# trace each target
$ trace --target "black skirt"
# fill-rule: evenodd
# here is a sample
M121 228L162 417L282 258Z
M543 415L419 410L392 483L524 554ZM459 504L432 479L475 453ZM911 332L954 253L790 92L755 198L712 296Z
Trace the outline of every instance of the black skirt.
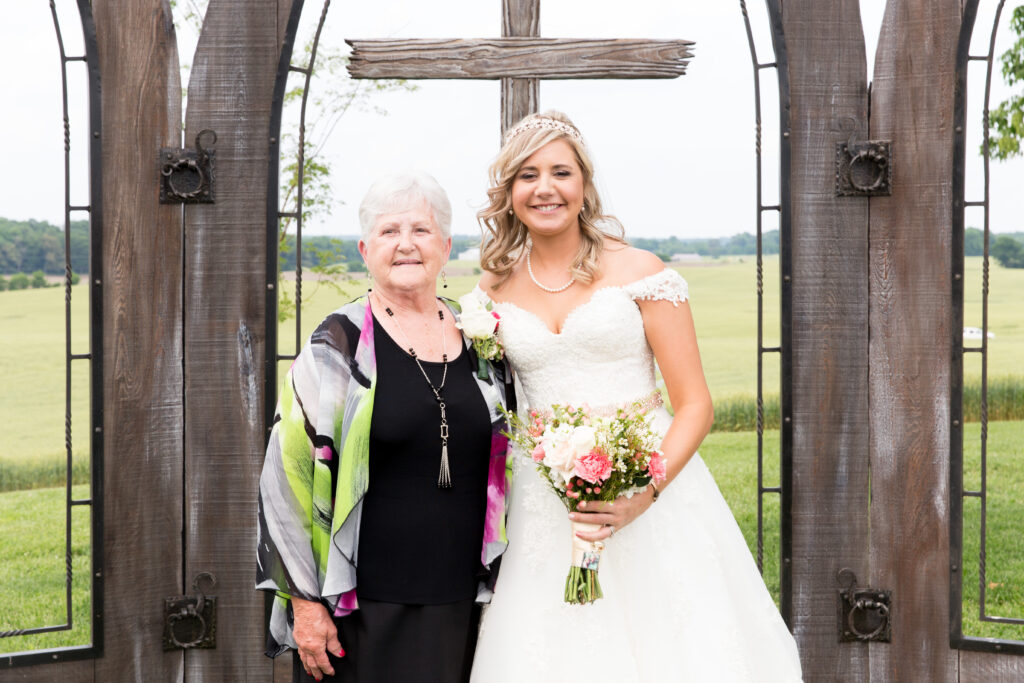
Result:
M420 683L426 681L441 683L461 683L469 680L477 637L480 609L473 599L437 605L406 605L359 599L360 608L348 616L334 619L345 656L340 658L327 653L336 675L323 677L324 683ZM293 652L293 682L298 683L313 683L314 679L305 672L297 652Z

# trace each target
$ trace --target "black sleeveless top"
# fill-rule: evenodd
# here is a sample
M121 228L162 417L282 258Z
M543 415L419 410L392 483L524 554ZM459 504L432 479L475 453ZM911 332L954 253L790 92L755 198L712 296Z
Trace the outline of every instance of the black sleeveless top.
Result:
M437 488L441 451L439 406L414 359L400 347L374 318L374 339L377 376L370 431L369 484L363 503L357 561L357 595L371 600L409 604L441 604L475 597L480 572L490 444L490 415L476 382L470 355L462 345L450 351L447 377L442 394L445 400L449 434L448 450L452 489ZM440 385L443 363L420 361L435 387Z

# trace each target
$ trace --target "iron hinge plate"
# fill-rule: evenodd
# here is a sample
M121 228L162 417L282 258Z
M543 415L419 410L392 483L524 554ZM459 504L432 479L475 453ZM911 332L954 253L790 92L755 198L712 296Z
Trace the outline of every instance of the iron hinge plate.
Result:
M160 187L159 200L161 204L184 203L188 204L207 203L214 203L214 164L215 150L208 149L203 144L203 136L212 136L209 146L215 144L218 136L211 130L205 129L196 136L194 149L161 148L159 160L160 174Z
M856 587L856 577L850 569L844 569L839 572L838 578L841 584L845 584L845 588L838 591L838 628L839 642L891 642L891 618L892 596L891 590Z
M857 142L851 141L836 143L835 175L837 196L888 196L892 194L892 174L891 141L881 140Z

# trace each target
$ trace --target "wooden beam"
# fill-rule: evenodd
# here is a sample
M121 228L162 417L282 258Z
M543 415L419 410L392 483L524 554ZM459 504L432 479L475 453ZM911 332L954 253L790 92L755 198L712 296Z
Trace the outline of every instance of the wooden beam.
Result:
M952 135L956 53L961 15L961 0L888 0L878 47L872 91L871 139L891 139L895 181L891 197L872 197L870 204L870 457L872 477L870 586L893 591L892 643L871 648L871 680L958 681L957 652L949 647L949 516L951 324Z
M596 40L541 38L493 38L468 40L457 39L349 40L352 51L348 71L353 78L456 79L496 79L507 77L554 79L620 79L675 78L685 73L693 42L683 40L646 40L618 39Z
M159 148L181 146L181 96L178 55L171 11L167 0L140 0L126 4L117 0L94 0L102 89L103 252L105 489L104 494L104 657L95 660L95 681L181 681L184 674L182 652L162 652L164 598L181 594L181 528L183 447L181 270L182 266L181 206L158 204Z
M801 655L805 681L867 681L868 649L862 643L838 643L837 572L844 568L852 569L861 583L868 581L868 538L869 473L868 452L868 199L835 196L835 143L853 136L864 140L868 130L868 102L864 43L857 0L786 0L783 18L790 89L792 309L792 585L792 625ZM763 83L774 85L769 75Z
M1024 680L1024 657L990 652L976 652L963 650L959 653L959 681L967 682L972 681L1019 681Z
M272 681L274 664L262 654L265 642L264 595L254 589L254 544L256 536L256 496L265 447L264 417L264 348L267 317L265 298L266 229L265 214L267 192L277 180L268 178L270 115L282 33L279 21L287 19L293 0L212 0L208 7L191 74L185 137L190 143L201 129L213 129L220 136L216 145L216 203L185 207L185 433L185 580L190 584L199 572L213 572L219 584L209 592L218 597L217 648L187 652L185 681Z
M501 137L502 141L506 131L527 115L537 112L539 108L539 78L501 78ZM540 9L540 0L502 0L502 37L539 37Z
M65 683L92 683L101 679L95 678L95 664L93 660L81 660L68 662L47 663L24 667L4 668L2 679L5 683L51 683L56 680Z

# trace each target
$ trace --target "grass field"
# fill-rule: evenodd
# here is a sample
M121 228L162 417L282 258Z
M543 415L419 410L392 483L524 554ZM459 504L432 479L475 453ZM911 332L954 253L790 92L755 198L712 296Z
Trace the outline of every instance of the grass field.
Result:
M756 383L756 267L753 257L733 257L726 259L678 266L689 284L692 308L706 376L716 403L732 397L754 395ZM1024 291L1024 269L1005 269L992 262L990 275L989 328L994 337L989 340L989 376L993 377L1024 372L1024 315L1020 307L1019 293ZM303 341L327 313L366 290L367 284L363 278L343 284L341 294L322 286L317 292L313 283L303 285L308 300L304 308L300 337ZM773 346L779 344L779 274L778 257L765 257L764 272L764 345ZM968 257L965 272L965 326L981 326L981 257ZM472 274L474 262L453 262L447 270L461 274L449 278L450 286L443 294L454 299L470 290L479 278ZM777 360L767 354L764 366L765 395L777 393L779 370ZM294 351L296 333L293 320L281 326L281 353ZM965 381L978 381L981 372L975 353L965 366Z
M58 481L62 475L64 449L64 335L63 288L0 292L0 374L4 379L4 390L0 395L0 413L5 419L5 429L0 431L0 491L21 487L23 482L41 476L43 481ZM680 270L690 283L691 299L705 371L723 425L729 420L728 403L737 401L749 408L756 381L756 327L755 266L750 257L683 266ZM989 310L990 329L994 336L989 342L989 377L995 379L1024 372L1024 318L1017 293L1024 291L1024 270L1008 270L992 264ZM299 339L304 340L325 314L367 289L365 279L343 283L339 294L327 286L307 281ZM72 435L76 471L85 475L88 440L88 381L86 361L75 361L72 379ZM765 345L778 344L778 258L768 257L765 264ZM86 353L88 309L85 283L73 288L72 348L75 353ZM980 325L980 258L967 258L965 325ZM472 262L453 262L449 267L451 287L443 293L454 298L468 291L477 281ZM778 393L778 362L771 354L765 358L765 398ZM285 354L294 351L296 335L293 319L280 325L280 349ZM976 383L981 374L976 354L968 354L964 379ZM1015 399L1024 405L1024 394Z
M65 331L63 287L0 292L0 375L3 379L3 390L0 394L0 412L5 426L0 432L0 491L20 488L34 481L58 481L62 479L65 456ZM87 361L74 361L72 380L72 441L76 455L75 466L82 476L86 475L89 444L89 385ZM81 284L73 288L72 352L88 353L88 285Z
M41 488L0 494L0 518L3 522L0 545L0 631L66 624L64 500L64 488ZM72 543L71 548L73 629L56 632L0 639L0 653L87 644L91 641L90 515L88 507L75 506L72 515ZM87 487L78 486L72 488L76 498L88 496Z
M64 593L63 489L49 488L0 494L0 518L4 521L0 538L0 620L0 631L63 623ZM1000 422L991 424L989 438L989 493L987 567L988 613L1001 616L1024 617L1024 538L1019 531L1024 509L1024 422ZM753 433L711 433L700 450L732 510L752 552L756 556L756 438ZM72 563L74 574L74 630L0 640L0 652L84 644L89 640L88 544L89 540L89 510L76 507L72 522ZM974 499L965 506L964 535L964 632L970 635L1024 640L1024 627L983 623L978 620L978 581L979 509ZM766 496L764 516L764 571L767 584L777 602L779 593L779 508L777 496ZM965 460L965 486L977 488L980 484L979 424L966 427ZM778 484L778 431L765 432L765 484ZM83 487L76 487L75 497L87 495Z
M63 621L63 489L17 490L59 483L64 478L64 334L63 288L0 292L0 375L5 379L0 404L6 427L0 431L0 492L0 516L0 631ZM701 352L720 427L732 419L749 425L749 414L756 376L755 266L752 257L680 267L689 283ZM991 422L989 435L988 590L989 613L1024 617L1024 533L1024 421ZM1024 321L1017 293L1024 291L1024 270L1010 271L993 264L991 274L989 375L994 382L1007 381L1010 401L1024 404L1019 377L1024 366ZM756 524L754 436L751 432L717 432L708 437L702 450L753 549ZM0 651L79 644L88 641L88 509L78 507L73 518L76 628L70 632L0 640ZM965 632L974 635L1023 639L1023 628L977 622L979 509L975 498L965 503ZM88 482L88 373L86 361L77 361L71 380L73 463L76 481ZM365 279L343 283L341 292L307 282L299 340L304 340L325 314L367 289ZM778 597L778 505L772 496L766 499L765 579ZM765 345L778 344L778 261L768 257L765 267ZM73 288L72 351L87 353L87 290L84 284ZM967 259L965 326L980 326L980 258ZM979 487L978 424L967 424L965 447L965 486ZM472 262L455 262L448 267L450 287L442 293L456 299L477 281ZM295 320L280 325L281 354L295 350ZM764 387L769 402L778 387L778 364L766 361ZM767 433L768 484L778 476L770 466L777 461L777 434ZM977 360L972 354L964 373L969 384L981 375ZM281 375L289 363L281 362Z

